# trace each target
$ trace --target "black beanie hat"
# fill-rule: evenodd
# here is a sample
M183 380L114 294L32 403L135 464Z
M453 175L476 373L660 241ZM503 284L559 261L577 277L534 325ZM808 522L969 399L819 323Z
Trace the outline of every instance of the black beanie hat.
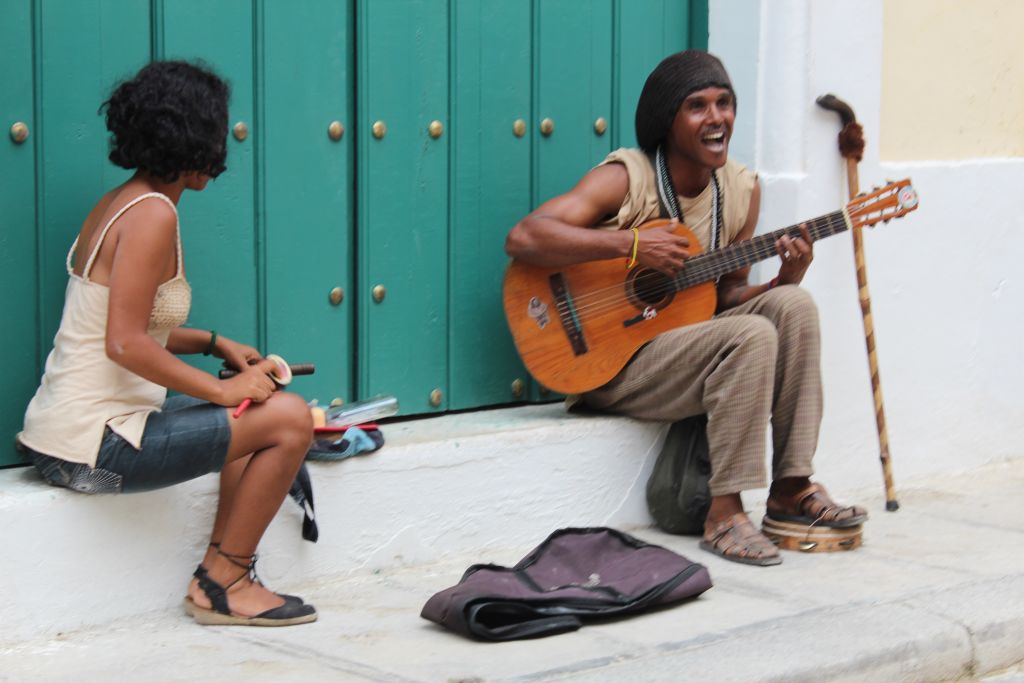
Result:
M636 139L641 148L649 152L654 151L668 133L681 103L691 93L712 86L727 88L735 96L728 74L718 58L702 50L688 50L668 56L653 70L647 79L639 98L635 117Z

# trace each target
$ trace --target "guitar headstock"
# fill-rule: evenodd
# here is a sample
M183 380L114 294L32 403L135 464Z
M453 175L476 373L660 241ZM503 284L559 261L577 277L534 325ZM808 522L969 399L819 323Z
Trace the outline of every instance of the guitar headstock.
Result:
M858 196L849 202L845 208L853 228L872 226L879 222L887 222L892 219L901 217L914 210L918 207L918 197L908 178L903 180L891 182L884 187L876 189L870 193Z

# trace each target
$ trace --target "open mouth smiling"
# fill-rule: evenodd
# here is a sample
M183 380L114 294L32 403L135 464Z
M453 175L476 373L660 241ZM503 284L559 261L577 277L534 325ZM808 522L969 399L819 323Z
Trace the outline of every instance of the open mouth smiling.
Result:
M701 140L705 145L712 147L720 147L724 145L726 139L725 130L717 130L719 131L709 132L702 135Z

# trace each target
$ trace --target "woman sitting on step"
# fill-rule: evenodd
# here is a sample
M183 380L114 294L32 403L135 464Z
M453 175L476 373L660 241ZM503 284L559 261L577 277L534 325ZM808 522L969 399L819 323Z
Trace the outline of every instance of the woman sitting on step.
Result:
M316 609L299 598L272 593L257 580L254 569L256 547L286 495L312 439L312 421L304 399L293 393L277 392L269 375L277 366L252 348L211 331L184 328L192 293L186 280L176 207L185 189L199 191L225 170L229 88L225 82L205 68L184 62L153 62L132 79L119 85L103 107L111 140L110 161L136 173L100 198L86 218L66 260L69 278L62 318L41 384L28 407L20 441L47 482L85 493L139 492L172 485L219 470L220 494L208 549L188 588L185 610L201 624L287 625L315 621ZM184 363L178 354L214 355L241 372L224 381ZM229 411L249 398L254 404L237 419L229 419ZM167 398L168 388L181 394Z

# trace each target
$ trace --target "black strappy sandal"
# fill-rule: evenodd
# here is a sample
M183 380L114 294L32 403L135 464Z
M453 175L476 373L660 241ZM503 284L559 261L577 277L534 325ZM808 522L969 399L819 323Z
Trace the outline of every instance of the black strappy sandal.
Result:
M312 605L286 599L284 604L250 617L233 614L228 604L227 593L231 587L246 577L255 577L256 556L242 556L225 553L218 548L217 552L233 564L247 571L226 586L223 586L212 579L204 567L200 564L194 573L200 588L211 602L211 608L200 607L188 596L185 600L185 610L198 624L209 625L286 626L312 622L317 619L317 612ZM244 565L239 559L248 561Z
M274 593L282 598L288 603L304 604L304 600L299 596L280 593ZM255 583L265 588L267 587L259 578L255 571L255 559L253 559L250 570L250 579ZM220 553L220 542L210 542L208 545ZM200 563L193 575L196 576L200 570L207 571ZM234 556L237 557L248 557L246 556Z

